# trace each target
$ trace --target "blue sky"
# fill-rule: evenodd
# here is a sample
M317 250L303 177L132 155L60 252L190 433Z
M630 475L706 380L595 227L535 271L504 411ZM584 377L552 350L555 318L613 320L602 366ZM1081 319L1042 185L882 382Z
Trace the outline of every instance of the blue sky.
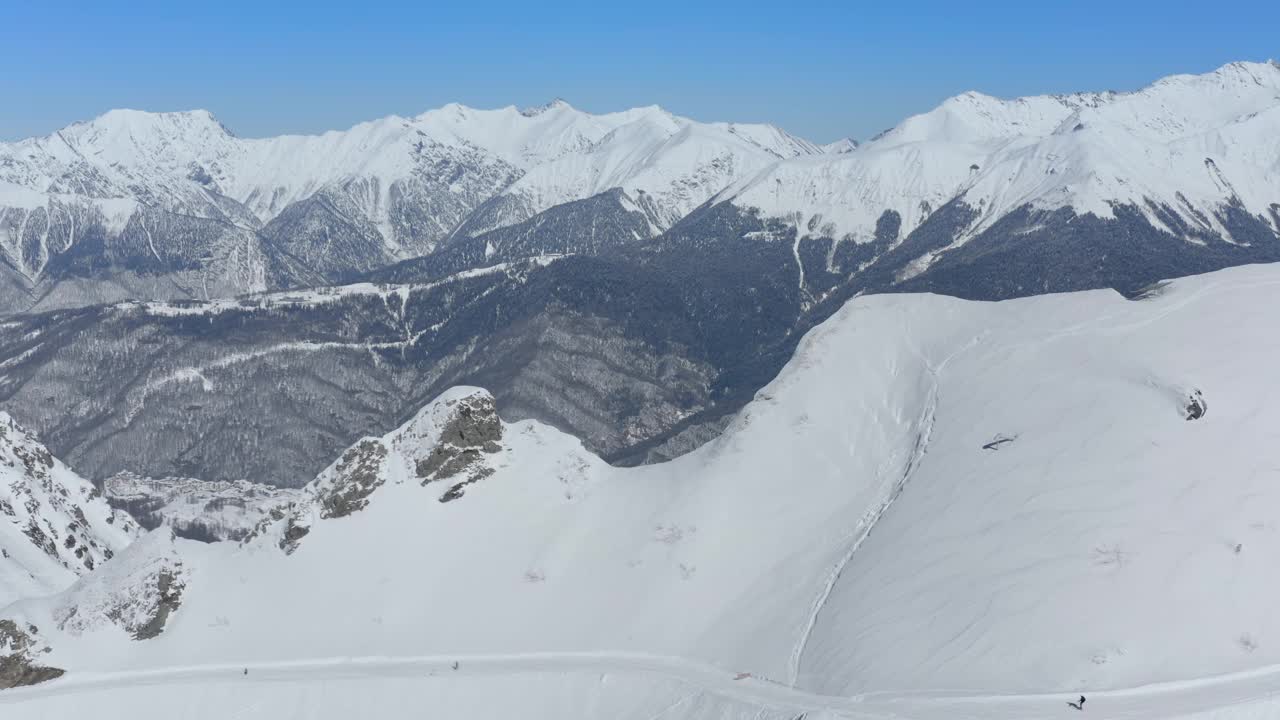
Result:
M560 3L489 1L300 3L244 2L15 2L0 12L0 140L41 134L116 107L164 110L207 108L240 136L323 131L394 113L407 116L453 101L479 107L536 105L558 96L587 111L606 111L653 103L701 120L768 121L820 142L846 135L863 138L970 88L1000 96L1081 90L1134 89L1168 73L1208 71L1230 60L1280 58L1280 2L1089 1L1005 2L828 2L781 0L766 3L642 0Z

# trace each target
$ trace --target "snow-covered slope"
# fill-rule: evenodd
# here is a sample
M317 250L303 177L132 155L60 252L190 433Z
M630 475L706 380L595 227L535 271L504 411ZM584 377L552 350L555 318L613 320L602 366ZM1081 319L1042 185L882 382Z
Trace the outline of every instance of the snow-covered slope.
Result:
M491 707L474 693L514 688L516 673L541 673L543 689L523 697L520 715L594 717L591 704L624 694L651 715L755 717L767 708L860 717L1051 717L1067 710L1053 693L1088 693L1091 711L1147 718L1188 716L1211 702L1252 702L1267 666L1280 662L1271 598L1280 545L1266 509L1275 505L1280 391L1270 372L1280 351L1270 312L1280 297L1280 270L1261 265L1179 280L1132 302L1107 290L983 304L930 295L881 295L856 298L803 340L793 360L717 440L675 461L641 468L612 468L583 450L576 440L532 421L503 424L484 390L457 387L389 435L359 441L243 546L158 543L162 567L181 565L181 599L159 636L140 643L112 627L68 629L58 618L67 596L12 605L0 617L41 628L47 665L68 670L67 679L0 697L28 713L58 713L90 697L104 713L166 712L176 698L140 705L134 683L243 682L244 691L186 712L265 717L284 708L321 718L341 711L314 694L315 683L343 676L342 697L379 695L391 715L408 712L394 697L451 695L440 707ZM590 691L574 684L584 674L603 687ZM1141 691L1110 691L1178 681Z
M93 570L127 545L138 532L137 526L127 514L111 510L91 483L78 476L57 459L33 436L15 423L7 414L0 412L0 607L21 598L47 594L65 588L80 574Z
M1137 92L1042 96L1003 100L973 92L961 94L848 152L783 163L726 191L722 197L776 216L797 215L811 233L868 240L880 215L889 209L901 215L904 236L937 209L958 197L979 212L958 241L963 242L1025 204L1038 209L1072 208L1076 213L1112 218L1115 204L1133 206L1154 226L1194 241L1191 232L1233 236L1221 217L1225 205L1236 205L1280 232L1280 190L1280 64L1240 62L1203 75L1171 76Z

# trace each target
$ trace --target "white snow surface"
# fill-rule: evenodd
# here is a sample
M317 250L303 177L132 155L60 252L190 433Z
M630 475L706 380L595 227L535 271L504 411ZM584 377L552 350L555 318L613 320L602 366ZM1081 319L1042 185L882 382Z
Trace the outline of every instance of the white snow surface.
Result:
M0 412L0 607L23 598L49 594L69 586L79 575L100 564L129 544L138 531L135 522L125 514L113 511L100 496L89 481L77 475L58 460L30 433L17 424L7 413Z
M368 506L345 518L313 518L292 555L279 550L281 525L243 546L173 543L187 582L182 603L160 637L138 643L110 627L70 635L54 622L60 598L26 600L0 613L38 625L53 650L42 662L69 670L65 680L0 693L24 717L64 718L90 703L102 717L415 716L428 709L469 717L690 717L1021 718L1076 717L1063 701L1087 693L1091 717L1260 719L1279 712L1280 628L1273 605L1280 530L1269 509L1280 503L1280 389L1272 371L1280 352L1272 314L1280 295L1280 267L1253 265L1175 281L1141 302L1104 290L983 304L929 295L859 296L803 339L793 359L716 441L669 463L636 468L609 467L568 436L532 421L504 425L500 451L479 456L492 471L451 502L438 502L449 482L420 485L413 462L429 456L452 404L486 391L455 387L379 442L388 450ZM1208 412L1185 419L1197 391Z
M929 112L909 118L895 128L847 152L784 161L724 191L717 197L779 217L799 216L802 226L812 221L819 232L864 242L872 238L877 218L888 209L901 215L903 237L931 213L958 196L981 213L966 235L970 237L1013 210L1028 204L1038 209L1072 208L1078 213L1113 218L1113 204L1136 205L1156 227L1169 229L1147 206L1147 200L1168 206L1191 226L1229 236L1215 212L1232 200L1274 225L1269 209L1280 197L1280 63L1234 62L1208 74L1169 76L1140 91L1026 97L1006 100L971 92L951 98Z

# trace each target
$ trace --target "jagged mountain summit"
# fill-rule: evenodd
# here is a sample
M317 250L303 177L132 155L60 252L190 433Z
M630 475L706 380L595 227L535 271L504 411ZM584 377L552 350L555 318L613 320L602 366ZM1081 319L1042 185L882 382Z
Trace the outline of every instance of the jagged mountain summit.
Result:
M535 421L503 423L488 392L465 386L446 391L392 431L356 441L241 545L196 543L154 533L63 592L0 608L0 628L31 628L44 683L0 692L0 702L19 714L62 717L90 704L101 718L226 717L408 715L425 707L467 717L883 718L1050 717L1065 711L1061 696L1089 695L1089 711L1148 720L1263 717L1275 711L1274 568L1280 548L1266 510L1275 502L1277 388L1268 375L1280 341L1269 329L1280 283L1276 265L1232 269L1161 285L1137 302L1105 290L982 303L926 294L879 294L853 299L801 341L795 356L714 441L674 461L635 468L610 467L571 437Z

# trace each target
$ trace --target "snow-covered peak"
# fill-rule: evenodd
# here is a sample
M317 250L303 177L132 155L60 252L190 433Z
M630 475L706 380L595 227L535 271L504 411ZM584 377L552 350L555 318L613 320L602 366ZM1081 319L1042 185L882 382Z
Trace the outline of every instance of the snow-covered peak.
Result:
M210 111L202 109L171 112L152 112L133 109L112 109L91 120L72 124L62 131L64 135L96 144L104 144L91 138L95 137L144 136L153 135L184 136L190 137L234 136Z
M1050 209L1063 207L1110 218L1116 204L1136 207L1155 227L1169 229L1168 217L1178 216L1185 226L1231 238L1219 216L1224 206L1237 203L1255 217L1269 218L1270 206L1280 201L1280 65L1269 63L1233 63L1206 74L1173 76L1136 91L1037 96L1005 100L971 91L948 99L932 111L911 117L850 153L786 161L725 191L721 196L772 215L795 218L832 236L869 240L880 215L890 209L901 215L904 236L920 224L929 213L958 197L981 213L964 233L961 243L1023 205Z
M902 144L927 142L961 144L997 143L1024 136L1043 136L1053 132L1064 120L1081 106L1102 101L1103 95L1036 96L1006 100L976 92L967 92L946 100L934 110L908 118L894 128L878 136L868 143L869 147L884 148Z
M1211 72L1200 74L1180 74L1168 76L1157 81L1139 93L1168 89L1202 90L1206 88L1247 88L1255 86L1280 90L1280 62L1272 59L1262 62L1238 61L1228 63Z
M843 154L851 152L855 150L859 147L859 142L851 138L847 137L819 146L824 154Z
M935 109L909 118L872 141L872 145L883 146L907 142L986 142L1028 137L1042 137L1060 130L1070 131L1075 126L1062 127L1067 118L1112 123L1166 139L1197 130L1218 127L1243 115L1274 104L1280 97L1280 65L1273 61L1263 62L1234 62L1207 73L1168 76L1133 92L1088 92L1003 99L971 91L947 99Z
M658 106L653 106L602 116L617 126L590 145L533 168L503 193L521 212L510 211L503 219L504 224L514 223L559 204L620 187L633 198L644 195L646 209L659 230L673 223L733 182L753 175L780 160L822 154L819 147L769 124L703 123L670 114Z
M104 164L125 176L146 178L148 173L183 176L188 173L192 164L213 162L233 152L237 140L212 114L204 110L153 113L126 109L110 111L88 122L74 124L59 133L58 137L66 142L87 161L94 164Z
M572 109L568 102L561 98L554 98L554 99L542 105L524 108L520 109L521 114L527 117L533 117L551 111L563 109Z

